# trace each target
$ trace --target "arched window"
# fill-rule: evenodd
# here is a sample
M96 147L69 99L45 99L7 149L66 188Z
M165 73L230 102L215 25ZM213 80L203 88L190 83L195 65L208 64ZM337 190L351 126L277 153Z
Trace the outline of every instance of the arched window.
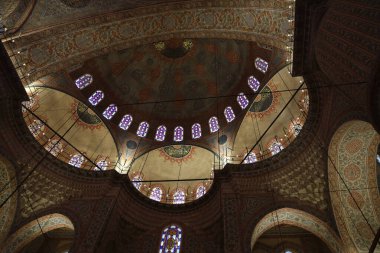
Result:
M202 185L200 187L199 185L196 191L196 199L198 199L203 196L206 192L206 187Z
M263 59L258 57L258 58L255 59L255 65L256 69L257 69L263 73L266 73L268 69L269 64L268 63L267 61L263 60Z
M58 154L62 152L62 148L63 146L59 139L54 139L50 141L49 141L47 145L46 144L45 149L49 152L54 156L58 156Z
M276 141L274 142L273 142L269 148L272 154L273 155L278 154L282 149L283 151L283 147L281 143L277 141Z
M181 242L182 240L182 229L179 227L175 225L171 225L171 226L165 228L162 233L159 251L159 253L180 253Z
M163 125L162 125L158 127L156 131L155 140L159 141L163 141L165 140L166 132L167 128Z
M200 138L202 134L201 129L201 125L198 123L196 123L192 125L192 138L195 139L196 139Z
M243 163L246 164L250 164L256 162L257 160L256 154L253 152L251 152L246 158Z
M127 114L128 115L124 115L119 124L119 127L124 130L127 130L130 126L133 120L133 117L131 115Z
M96 171L101 171L99 170L103 171L108 169L107 168L109 164L107 160L103 159L104 160L99 160L101 161L97 162L96 166L97 165L94 169Z
M182 190L176 190L174 194L173 195L173 204L184 204L185 202L185 192Z
M156 201L160 202L162 198L163 192L161 188L159 187L155 187L151 190L149 198Z
M39 120L34 120L28 127L28 128L34 137L37 137L44 128L44 124Z
M209 121L210 132L213 133L219 130L219 125L217 117L214 116L210 118Z
M72 156L68 163L73 166L79 168L81 167L85 159L81 154L77 154Z
M142 185L142 176L140 175L135 175L132 179L132 183L134 187L138 190L140 190L140 189Z
M245 93L239 93L239 95L237 97L237 101L241 108L244 109L248 106L249 102L249 100L247 98L244 94Z
M259 87L260 87L260 83L254 76L250 76L248 79L248 84L249 86L254 92L258 91Z
M103 115L106 119L110 120L116 113L118 109L118 107L114 104L109 105L103 112Z
M27 109L32 110L33 110L33 108L37 103L37 99L33 96L29 98L29 101L24 101L23 100L22 105L25 105L22 107L22 111L24 114L27 110L23 107L25 106Z
M104 97L104 93L102 91L98 90L99 91L95 91L89 98L88 101L94 106L96 106Z
M93 78L90 74L86 74L82 76L77 79L76 79L75 83L77 87L77 88L82 89L83 89L92 83L93 79Z
M293 132L294 136L298 136L298 135L301 131L302 130L302 126L301 124L296 122L297 123L292 123L291 126L291 131Z
M137 135L140 137L146 137L149 127L149 124L148 123L144 121L145 122L141 122L139 126L137 131Z
M227 121L227 122L231 122L235 119L235 115L233 111L232 107L229 106L225 108L224 113L225 117Z
M184 131L183 127L179 126L177 126L176 128L175 126L174 133L174 141L179 142L183 141L184 135Z

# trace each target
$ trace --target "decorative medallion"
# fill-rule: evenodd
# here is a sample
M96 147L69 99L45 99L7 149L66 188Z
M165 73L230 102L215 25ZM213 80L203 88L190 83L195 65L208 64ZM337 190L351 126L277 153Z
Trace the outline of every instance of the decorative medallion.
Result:
M271 105L273 100L273 96L271 91L269 87L267 86L265 86L262 90L257 96L254 101L250 109L251 112L263 112L267 110Z
M154 46L157 51L158 51L164 56L168 58L175 59L180 58L186 55L190 50L193 46L193 41L190 39L170 39L170 40L163 42L163 41L155 43Z
M185 162L192 158L193 153L194 155L195 148L191 146L185 145L170 145L172 146L167 146L160 149L159 151L161 156L165 158L165 160L168 160L172 162L179 162L177 163Z
M61 0L62 3L69 7L74 8L81 8L85 7L89 4L90 0Z
M96 129L100 129L102 126L102 122L100 118L96 115L96 113L89 108L87 110L87 106L81 102L75 101L71 104L71 113L72 111L73 119L75 120L79 118L79 120L77 123L81 126L85 128L88 128L92 130Z
M352 140L345 145L345 148L348 153L352 155L353 154L357 153L362 147L364 142L359 139L354 139Z
M258 117L259 119L263 119L263 117L275 112L276 112L276 108L279 102L279 98L280 94L277 92L277 88L275 84L271 81L262 89L262 90L256 97L249 111L249 115L253 116L254 117Z

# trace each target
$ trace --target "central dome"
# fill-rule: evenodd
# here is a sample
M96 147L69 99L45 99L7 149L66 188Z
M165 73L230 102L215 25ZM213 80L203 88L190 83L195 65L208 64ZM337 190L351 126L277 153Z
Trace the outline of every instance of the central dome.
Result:
M168 40L117 51L88 60L79 68L70 73L74 80L85 73L89 73L95 78L92 85L105 92L105 99L109 98L111 102L117 105L120 112L130 114L138 121L148 121L149 125L157 127L162 124L175 127L175 124L180 124L186 129L190 129L192 123L208 124L209 118L216 115L219 108L224 108L229 96L242 92L241 88L245 83L253 66L251 60L257 44L245 41L216 39L172 39ZM221 127L226 123L220 122Z

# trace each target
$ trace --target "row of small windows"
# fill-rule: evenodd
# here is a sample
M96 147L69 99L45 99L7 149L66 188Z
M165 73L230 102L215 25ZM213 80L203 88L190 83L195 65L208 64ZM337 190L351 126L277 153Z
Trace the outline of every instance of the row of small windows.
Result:
M152 189L149 195L149 198L158 202L162 201L163 194L163 190L159 187L157 186ZM173 195L173 204L183 204L185 203L186 195L184 191L179 189L180 190L175 191ZM198 199L203 196L206 192L206 187L202 185L198 187L197 186L196 195L195 193L196 199ZM141 177L137 176L136 178L133 178L133 185L138 189L140 189L141 185Z
M93 78L90 74L86 74L76 79L75 84L79 89L83 89L88 86L93 82ZM91 105L96 106L104 99L104 93L98 89L90 96L88 100ZM111 104L104 110L103 115L106 119L111 120L116 113L118 109L115 104ZM131 125L133 118L130 114L126 114L119 123L119 127L124 130L127 130ZM163 124L156 129L155 139L158 141L164 141L166 136L167 129ZM146 137L149 129L149 124L145 121L140 123L136 134L140 137ZM246 109L249 104L249 100L244 93L239 93L237 97L237 101L242 110ZM269 64L264 60L260 58L256 58L255 63L255 67L262 72L266 73ZM260 83L253 75L248 78L248 86L255 92L259 91ZM217 132L220 129L217 117L214 116L209 119L209 127L211 133ZM174 129L174 141L178 142L183 141L184 135L184 131L183 127L179 126ZM232 122L235 118L235 114L231 106L227 106L223 112L227 122ZM199 139L202 135L201 127L199 123L195 123L192 127L192 139Z
M80 168L81 168L85 160L85 158L83 155L79 154L72 155L68 163L69 164L75 167ZM103 159L96 163L96 165L94 168L95 171L103 171L108 169L109 163L107 160Z
M272 155L276 155L277 154L282 150L284 149L283 145L278 141L274 141L269 147L269 149ZM258 161L256 154L254 152L250 152L246 157L243 163L245 164L249 164L254 163Z
M179 189L174 192L173 197L173 204L183 204L185 203L186 195L184 190L180 189ZM163 190L158 186L157 186L153 188L152 189L149 194L149 198L156 201L160 202L162 200L163 194ZM132 183L134 187L139 191L142 185L142 179L141 175L137 175L132 178ZM195 195L196 199L197 199L203 196L206 192L206 187L203 185L201 185L197 187Z

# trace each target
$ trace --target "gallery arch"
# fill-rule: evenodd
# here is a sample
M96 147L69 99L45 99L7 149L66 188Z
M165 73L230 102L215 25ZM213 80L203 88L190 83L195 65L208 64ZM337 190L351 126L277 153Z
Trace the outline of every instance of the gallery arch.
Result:
M355 120L343 124L335 133L329 145L329 155L328 172L331 202L336 222L341 236L348 250L355 252L367 252L372 243L375 234L380 224L380 214L379 210L380 200L376 176L376 166L377 149L380 142L380 136L369 123Z
M5 244L0 248L1 252L10 253L22 252L30 248L45 248L51 252L68 252L73 244L74 232L74 225L67 216L57 213L50 214L40 217L26 224L9 236ZM48 242L49 236L45 236L50 233L50 237L55 236L57 240Z

